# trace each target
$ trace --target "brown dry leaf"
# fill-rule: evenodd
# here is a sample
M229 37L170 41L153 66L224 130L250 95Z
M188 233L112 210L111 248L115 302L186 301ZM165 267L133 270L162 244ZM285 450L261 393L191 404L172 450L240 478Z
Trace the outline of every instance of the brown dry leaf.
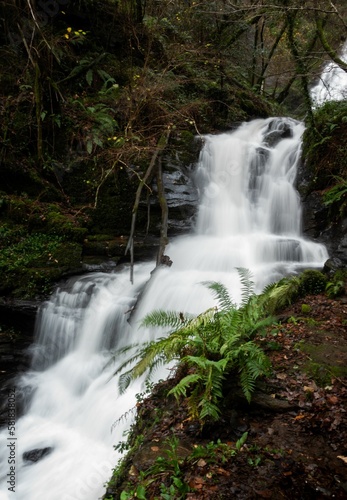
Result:
M269 490L255 490L255 492L259 497L264 498L272 498L272 492Z
M315 392L315 388L312 386L304 386L304 391L306 392L313 393Z
M343 462L347 464L347 457L343 456L337 456L337 458L341 459Z
M159 451L159 447L157 446L152 446L151 449L154 453L155 452Z
M229 476L230 476L230 472L222 468L218 468L217 471L220 475Z
M138 472L135 466L133 465L132 464L129 471L129 475L133 476L137 476L138 474Z
M200 477L196 477L195 479L196 483L200 483L203 484L205 482L204 478Z
M205 467L206 463L206 462L205 460L201 458L197 463L197 466L200 467Z
M304 414L301 414L297 415L295 418L294 416L294 421L299 420L300 420L306 417L306 415Z

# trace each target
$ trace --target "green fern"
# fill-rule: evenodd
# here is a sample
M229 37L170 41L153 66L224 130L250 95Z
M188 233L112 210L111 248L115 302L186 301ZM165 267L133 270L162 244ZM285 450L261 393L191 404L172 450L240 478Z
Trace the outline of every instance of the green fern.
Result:
M185 325L194 317L190 315L185 317L184 318L183 313L178 313L175 311L171 311L155 310L150 313L142 320L141 325L143 327L160 327L164 328L169 327L173 330L176 330Z
M238 267L237 270L238 271L241 283L241 298L242 296L241 306L246 306L248 303L250 299L254 294L254 283L251 278L252 277L251 273L248 269L240 267Z
M212 291L217 301L219 306L222 311L227 311L231 309L235 309L237 306L233 302L230 297L229 293L225 285L219 282L210 282L206 281L201 283Z
M299 276L294 276L296 277L284 278L277 282L269 284L263 291L260 298L263 302L263 306L266 310L272 314L284 308L292 303L299 295L301 282Z
M233 374L237 377L247 400L250 401L251 395L255 387L256 379L268 372L269 362L263 351L251 340L256 333L264 329L275 320L267 315L265 305L268 299L254 294L250 271L239 267L238 271L242 287L242 299L239 308L232 300L225 286L221 283L209 282L204 283L213 293L216 298L218 305L196 316L185 313L156 310L147 315L141 322L142 327L159 327L167 329L167 335L155 341L149 342L140 347L115 373L121 373L119 384L122 391L136 378L146 373L148 377L158 366L175 360L185 366L187 374L168 392L177 399L186 398L191 416L199 419L202 425L208 420L215 421L219 419L221 414L221 403L223 399L223 384L227 375ZM131 368L124 373L124 369L130 364Z

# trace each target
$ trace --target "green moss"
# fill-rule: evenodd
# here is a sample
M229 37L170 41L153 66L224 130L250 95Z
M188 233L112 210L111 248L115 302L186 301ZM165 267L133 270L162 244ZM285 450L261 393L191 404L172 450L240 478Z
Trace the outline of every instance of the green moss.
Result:
M301 311L303 314L307 314L311 311L311 307L310 306L306 304L302 304L301 307Z
M70 272L80 267L82 249L81 245L71 242L65 242L58 236L37 233L23 236L17 241L12 240L10 245L2 248L0 258L0 271L3 278L0 287L0 293L4 295L12 295L19 298L32 298L38 295L44 295L48 293L53 283L62 276L62 274Z
M331 383L332 374L326 367L312 361L308 361L304 366L304 371L315 381L318 386L323 387Z
M347 377L347 368L346 364L347 356L347 346L340 344L336 346L329 344L321 343L317 345L307 342L301 342L298 346L300 350L304 352L310 356L310 360L304 365L304 371L315 380L318 385L323 386L330 383L332 377ZM324 338L325 332L321 331L321 337Z

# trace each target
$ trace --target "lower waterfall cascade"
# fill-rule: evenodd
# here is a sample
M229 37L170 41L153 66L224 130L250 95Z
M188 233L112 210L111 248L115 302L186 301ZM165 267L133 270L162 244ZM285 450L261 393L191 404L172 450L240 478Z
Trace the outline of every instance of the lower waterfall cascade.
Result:
M199 313L214 305L214 298L202 282L219 281L227 287L234 300L239 301L241 294L238 267L247 268L251 271L257 292L282 277L309 268L320 269L328 258L327 249L322 245L304 238L301 233L301 202L295 187L296 172L300 158L303 123L289 118L267 118L241 124L235 131L204 137L199 160L193 175L199 194L199 204L192 234L175 237L165 249L173 263L171 267L161 266L153 273L155 262L144 262L134 265L134 284L129 283L129 265L120 266L110 273L93 273L69 280L54 292L51 299L41 305L37 318L35 343L31 348L32 368L15 382L17 395L25 399L25 410L16 423L15 438L10 439L6 427L0 435L1 450L0 457L0 499L39 500L95 500L105 494L105 486L120 455L114 448L130 425L132 417L122 418L136 403L136 395L144 391L144 378L133 382L125 393L119 394L118 376L112 376L125 357L110 361L115 350L135 342L151 340L163 332L138 327L140 320L154 308ZM15 442L15 458L16 496L9 490L8 442ZM162 367L156 372L154 381L168 377L168 367Z

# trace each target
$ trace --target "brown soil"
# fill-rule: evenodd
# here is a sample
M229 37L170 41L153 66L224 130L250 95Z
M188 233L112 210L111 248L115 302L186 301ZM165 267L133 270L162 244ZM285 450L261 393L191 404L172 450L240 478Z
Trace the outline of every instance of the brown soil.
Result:
M255 394L251 406L241 398L236 398L233 389L232 405L226 396L224 417L218 425L201 430L198 424L189 419L184 402L180 406L163 396L173 381L166 381L157 386L151 396L139 404L139 418L136 431L144 436L142 444L125 462L125 473L109 486L106 498L120 499L122 490L129 492L130 498L141 498L141 484L145 490L145 499L187 499L191 500L260 499L347 499L347 296L332 301L323 295L309 296L282 313L280 324L265 337L259 339L271 359L273 368L271 377L262 382L263 388ZM186 458L200 445L208 445L212 440L215 444L206 455L195 460ZM164 457L166 463L144 479L139 472L148 470L159 456ZM176 435L180 443L173 454L167 440ZM240 450L235 452L236 441L247 431L247 440ZM184 492L179 481L187 485ZM175 477L180 480L173 483Z

